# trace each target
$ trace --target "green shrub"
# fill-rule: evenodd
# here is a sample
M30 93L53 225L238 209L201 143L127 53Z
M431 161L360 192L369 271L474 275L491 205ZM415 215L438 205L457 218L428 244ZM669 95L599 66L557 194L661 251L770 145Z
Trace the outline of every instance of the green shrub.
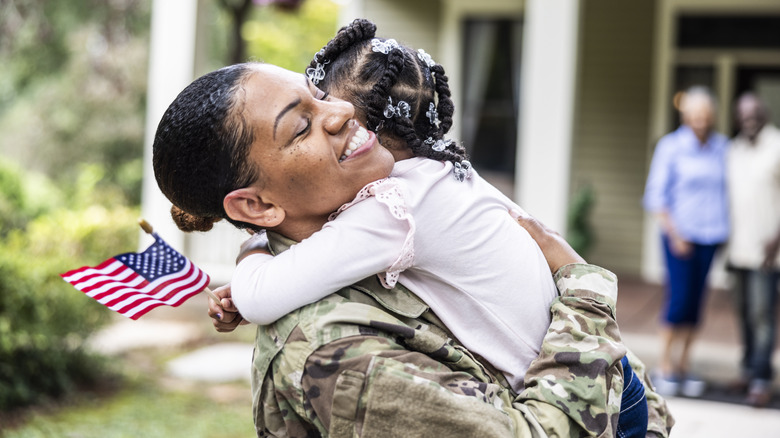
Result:
M0 411L36 402L45 397L57 397L83 384L88 384L103 376L102 359L90 353L84 348L88 336L109 320L111 312L61 279L59 274L84 265L95 265L113 255L135 249L137 245L138 230L136 225L137 209L118 205L110 207L87 205L86 198L97 195L98 190L72 202L83 207L76 210L59 209L47 210L33 218L23 215L22 226L7 230L0 241ZM15 184L0 185L0 193L17 190ZM18 206L31 205L20 195ZM4 216L1 223L7 223Z
M590 220L590 215L596 201L595 192L591 185L585 185L576 191L571 198L568 211L566 241L581 255L587 258L587 254L593 245L595 240L594 233Z
M6 236L11 230L24 228L31 219L42 215L51 210L62 207L66 198L60 189L53 184L49 179L42 175L24 170L19 166L0 157L0 237Z

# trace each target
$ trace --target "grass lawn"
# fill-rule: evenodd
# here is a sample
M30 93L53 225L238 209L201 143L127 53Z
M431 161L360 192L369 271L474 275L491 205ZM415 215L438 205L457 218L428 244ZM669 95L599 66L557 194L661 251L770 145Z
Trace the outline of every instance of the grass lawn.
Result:
M190 389L174 390L146 385L136 385L123 389L109 397L102 396L90 398L82 394L75 403L55 408L44 408L25 414L27 418L22 426L0 433L5 438L27 438L76 437L83 438L158 437L162 438L185 437L254 437L248 384L243 388L245 397L236 397L235 392L242 390L221 385L223 392L234 392L222 400L210 390L203 393Z
M246 381L227 383L197 382L173 378L165 372L165 362L180 351L152 349L132 352L115 358L121 376L98 391L81 392L66 399L21 411L12 417L0 416L0 438L118 438L123 437L166 438L255 437L252 415L250 383Z

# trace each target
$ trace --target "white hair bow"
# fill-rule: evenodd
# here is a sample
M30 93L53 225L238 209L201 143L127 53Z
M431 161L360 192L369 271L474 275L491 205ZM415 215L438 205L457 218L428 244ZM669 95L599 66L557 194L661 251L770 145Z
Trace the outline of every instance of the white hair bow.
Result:
M410 117L410 106L407 102L403 101L399 101L397 105L393 106L392 99L391 97L388 97L388 103L384 111L384 116L389 119L398 116Z

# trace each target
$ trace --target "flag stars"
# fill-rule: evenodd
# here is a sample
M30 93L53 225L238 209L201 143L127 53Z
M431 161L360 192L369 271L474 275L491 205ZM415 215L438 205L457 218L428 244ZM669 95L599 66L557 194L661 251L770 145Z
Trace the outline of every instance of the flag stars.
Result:
M130 267L140 275L150 281L163 276L168 275L182 269L186 264L186 258L170 247L162 241L157 241L148 248L142 253L130 253L119 255L116 258Z

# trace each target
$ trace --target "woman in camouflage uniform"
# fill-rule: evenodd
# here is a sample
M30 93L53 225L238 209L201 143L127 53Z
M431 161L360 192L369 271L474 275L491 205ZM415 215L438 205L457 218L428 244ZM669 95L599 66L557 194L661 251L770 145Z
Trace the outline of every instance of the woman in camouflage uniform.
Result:
M436 432L459 436L614 436L623 383L620 359L625 354L614 319L616 280L612 274L570 255L564 266L552 265L561 294L552 307L553 320L539 356L526 375L526 388L519 396L511 393L504 378L463 348L421 301L400 285L388 292L373 277L287 315L272 325L259 327L253 367L254 410L258 436L428 436ZM154 144L154 166L159 186L177 207L202 219L187 229L204 229L221 217L251 229L269 228L270 249L276 253L293 243L282 236L300 240L323 225L328 216L306 184L358 184L386 166L386 156L376 151L356 168L344 169L318 156L322 149L343 144L345 128L353 124L355 110L341 100L321 100L320 91L292 78L291 73L266 65L244 65L227 68L203 77L179 95L161 121ZM285 193L290 201L274 218L262 214L249 221L236 220L226 208L225 196L235 190L249 189L246 208L263 208L268 187ZM652 407L649 431L664 437L671 423L662 400L649 393L648 398ZM273 147L275 138L305 133L305 140L290 146ZM301 113L290 127L280 116L291 111ZM329 202L340 201L334 192Z

